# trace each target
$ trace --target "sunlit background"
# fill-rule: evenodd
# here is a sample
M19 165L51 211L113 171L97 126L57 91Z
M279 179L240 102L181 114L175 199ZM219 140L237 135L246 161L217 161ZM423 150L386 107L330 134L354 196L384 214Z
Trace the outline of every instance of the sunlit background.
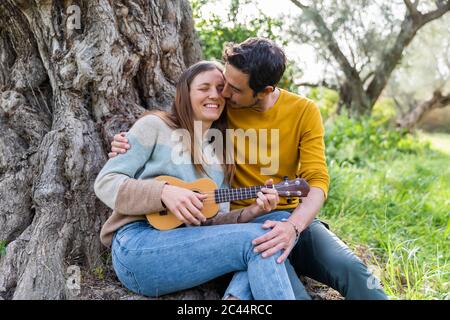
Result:
M329 197L319 216L331 224L333 231L342 239L373 269L379 270L383 287L392 299L449 299L450 267L450 13L446 13L409 33L410 41L402 41L413 23L407 16L438 10L446 5L445 1L419 1L417 7L410 1L368 1L332 0L314 1L276 0L251 1L245 0L213 1L191 0L197 29L205 59L220 59L224 43L241 41L251 36L267 37L284 46L290 64L279 86L308 97L318 104L325 124L326 157L331 178ZM365 98L358 100L358 94Z

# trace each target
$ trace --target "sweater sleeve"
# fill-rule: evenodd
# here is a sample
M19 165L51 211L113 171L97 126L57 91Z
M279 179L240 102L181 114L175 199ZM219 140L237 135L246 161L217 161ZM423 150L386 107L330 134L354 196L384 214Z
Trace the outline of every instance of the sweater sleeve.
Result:
M307 107L306 113L308 113L301 125L302 127L302 132L299 143L300 160L299 169L297 174L308 182L311 187L317 187L323 190L325 197L327 196L329 185L329 177L325 157L324 130L320 113L318 106L314 103L310 102Z
M96 179L94 186L95 193L99 199L112 209L126 215L141 215L149 212L162 211L163 207L161 200L161 195L165 182L152 179L144 180L134 179L137 175L144 167L146 163L151 157L158 138L159 127L162 120L155 116L149 115L138 120L132 127L127 135L131 147L125 154L121 154L109 160L102 169Z

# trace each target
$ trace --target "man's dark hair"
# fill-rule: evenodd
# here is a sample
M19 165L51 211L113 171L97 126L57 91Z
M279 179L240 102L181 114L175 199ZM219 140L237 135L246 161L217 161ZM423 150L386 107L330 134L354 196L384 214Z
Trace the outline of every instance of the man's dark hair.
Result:
M253 90L255 95L263 90L267 86L276 86L280 80L286 68L286 58L285 54L281 48L273 42L269 40L261 38L250 38L239 44L227 44L224 50L223 57L224 62L228 63L242 72L249 75L249 87Z

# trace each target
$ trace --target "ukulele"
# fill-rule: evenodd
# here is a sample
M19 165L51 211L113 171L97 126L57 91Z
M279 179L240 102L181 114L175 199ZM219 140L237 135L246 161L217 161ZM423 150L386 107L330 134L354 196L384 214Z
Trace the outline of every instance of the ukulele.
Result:
M203 201L203 207L201 211L206 218L214 217L219 212L219 203L256 198L259 191L263 188L272 188L277 190L279 196L288 198L288 204L292 201L291 197L306 197L310 189L308 184L304 179L298 178L289 181L287 176L284 177L284 181L270 186L254 186L242 188L219 189L214 181L208 178L203 178L189 183L177 178L169 176L159 176L154 179L165 181L169 184L191 190L191 191L203 194L207 196ZM157 229L162 230L171 230L183 224L173 213L168 210L158 212L154 212L146 214L146 218L151 225Z

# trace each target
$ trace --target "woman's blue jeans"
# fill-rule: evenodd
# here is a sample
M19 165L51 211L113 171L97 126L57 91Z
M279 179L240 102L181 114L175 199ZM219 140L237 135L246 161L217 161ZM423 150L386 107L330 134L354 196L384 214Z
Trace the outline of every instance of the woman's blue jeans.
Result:
M280 264L275 261L281 253L276 254L268 258L264 258L259 254L253 252L254 247L251 242L268 231L262 228L260 223L251 223L179 228L167 231L160 231L152 227L145 221L138 221L123 226L114 234L112 246L112 261L114 269L121 283L130 290L139 294L155 297L194 287L225 274L238 271L246 271L246 288L251 291L252 298L260 300L292 300L296 298L284 263Z
M307 300L311 299L297 275L303 275L326 284L339 292L345 299L366 300L383 300L388 298L382 289L373 285L373 275L359 258L355 256L349 248L320 221L315 219L301 234L289 257L290 262L285 262L289 277L297 300ZM248 275L245 271L235 273L226 291L225 296L232 295L242 300L253 300L252 292L249 286ZM286 211L275 211L250 221L253 223L263 223L267 220L279 221L284 218L288 218L291 213Z

